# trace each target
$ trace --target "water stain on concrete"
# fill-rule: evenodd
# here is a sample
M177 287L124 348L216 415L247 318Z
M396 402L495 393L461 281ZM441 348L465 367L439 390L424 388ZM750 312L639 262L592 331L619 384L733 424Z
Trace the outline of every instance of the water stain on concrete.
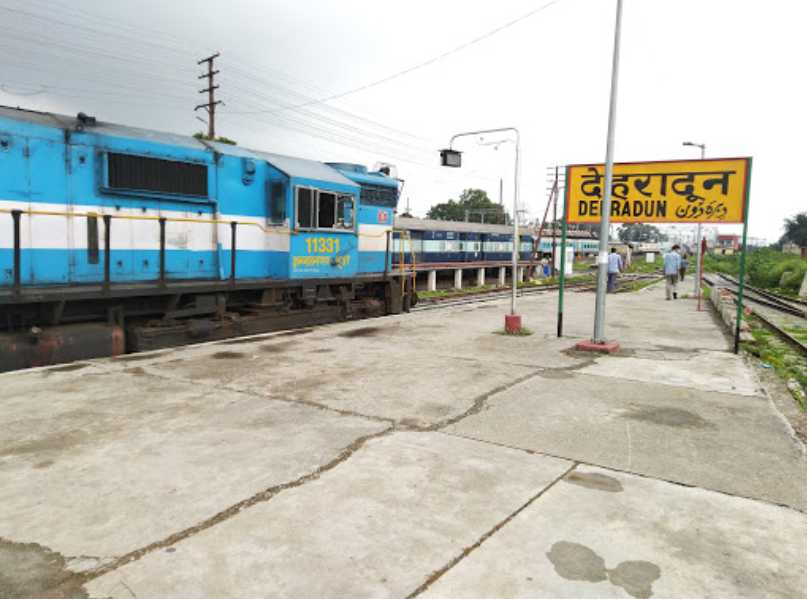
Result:
M2 448L0 448L0 457L33 454L49 451L61 451L79 445L89 437L89 433L79 430L55 433L38 438Z
M635 406L623 416L632 419L670 427L694 429L702 429L715 428L714 424L704 419L697 414L683 409L670 407L640 406Z
M211 357L214 359L220 360L233 359L237 359L245 357L245 354L240 352L228 351L222 351L214 353Z
M586 546L577 543L562 541L553 544L549 553L545 554L552 563L556 572L562 577L568 580L583 581L596 583L607 580L607 576L604 559Z
M349 330L338 334L339 337L347 338L368 337L378 336L383 330L381 327L370 326Z
M44 373L46 376L52 373L69 372L76 371L85 368L90 365L86 363L73 363L65 365L54 367L47 369Z
M288 341L284 342L271 344L265 344L260 346L261 351L268 353L280 353L290 349L295 346L295 342Z
M55 463L53 460L44 460L33 465L34 470L35 469L44 469L49 467ZM0 595L1 598L3 596L1 595Z
M82 587L82 581L80 576L66 569L66 564L64 556L36 543L16 543L0 538L0 562L3 566L0 572L0 597L19 599L88 599L89 595Z
M614 493L623 491L623 487L620 481L615 478L599 473L573 472L561 480L565 482L591 489L601 491Z
M611 583L624 589L628 594L637 599L648 599L653 595L652 588L653 583L660 578L661 572L660 568L651 562L643 561L623 561L616 568L608 571L608 576Z
M652 584L661 577L661 570L656 564L646 561L622 561L613 569L607 569L603 558L587 546L577 543L565 541L560 541L553 544L547 556L558 575L568 580L581 581L597 583L607 580L626 591L630 596L636 599L649 599L653 595Z

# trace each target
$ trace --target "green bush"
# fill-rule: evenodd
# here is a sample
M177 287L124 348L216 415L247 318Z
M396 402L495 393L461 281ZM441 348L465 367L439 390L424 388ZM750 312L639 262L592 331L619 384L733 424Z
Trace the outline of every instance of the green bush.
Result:
M774 289L779 289L787 293L797 294L807 269L807 260L803 259L796 255L784 253L771 248L761 248L748 253L746 264L747 280L752 286ZM716 272L735 276L739 275L739 255L726 256L706 255L704 262L704 267L707 272Z

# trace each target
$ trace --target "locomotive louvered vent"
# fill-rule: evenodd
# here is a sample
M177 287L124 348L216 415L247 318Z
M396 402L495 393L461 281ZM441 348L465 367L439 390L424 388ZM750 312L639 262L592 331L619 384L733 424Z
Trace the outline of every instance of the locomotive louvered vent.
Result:
M115 153L108 153L108 181L110 189L151 192L201 197L207 197L208 193L206 165Z
M396 188L367 184L361 184L361 203L365 205L371 205L392 208L397 207L398 197L398 191Z

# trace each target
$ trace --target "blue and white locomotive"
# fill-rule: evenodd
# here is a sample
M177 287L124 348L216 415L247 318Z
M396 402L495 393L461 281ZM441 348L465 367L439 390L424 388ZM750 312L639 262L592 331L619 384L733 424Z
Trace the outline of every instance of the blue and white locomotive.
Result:
M102 122L82 114L75 117L0 107L0 370L122 352L171 345L188 340L211 339L373 313L395 313L407 308L413 293L391 268L392 226L399 193L398 181L387 172L369 172L359 164L331 164L245 149L231 145Z

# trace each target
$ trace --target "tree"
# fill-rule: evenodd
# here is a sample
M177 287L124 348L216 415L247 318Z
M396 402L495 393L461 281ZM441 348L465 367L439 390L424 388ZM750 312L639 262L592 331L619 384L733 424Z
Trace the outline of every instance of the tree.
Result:
M483 218L485 223L507 224L508 216L502 206L490 200L486 192L480 189L465 189L458 200L451 199L446 202L432 206L427 214L427 218L439 220L458 221L465 221L467 212L469 222L482 222Z
M233 140L223 136L218 136L214 139L211 139L206 133L198 132L192 135L195 138L204 141L214 141L225 144L232 145L237 145L237 142Z
M645 224L637 223L635 224L625 224L619 229L618 236L621 242L640 242L657 243L666 240L666 236L655 226Z
M792 218L785 218L784 225L785 232L780 241L780 243L792 242L801 247L807 247L807 212L803 212L793 216Z

